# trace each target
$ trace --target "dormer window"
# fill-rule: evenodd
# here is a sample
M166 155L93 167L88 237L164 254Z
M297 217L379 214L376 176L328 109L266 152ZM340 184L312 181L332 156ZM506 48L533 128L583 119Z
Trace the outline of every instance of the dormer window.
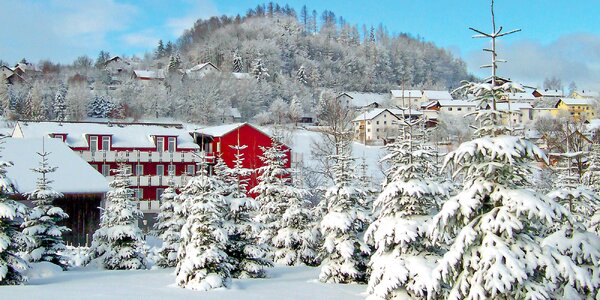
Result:
M96 152L98 149L98 137L96 136L90 136L89 139L89 147L91 152Z

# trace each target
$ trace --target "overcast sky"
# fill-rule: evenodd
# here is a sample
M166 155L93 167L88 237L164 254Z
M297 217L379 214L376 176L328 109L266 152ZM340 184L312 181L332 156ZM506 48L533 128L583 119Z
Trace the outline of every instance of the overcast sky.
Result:
M196 19L219 15L243 14L250 8L269 1L241 0L218 1L214 0L96 0L92 1L50 0L1 0L0 8L3 13L0 19L0 58L12 64L23 58L36 62L42 59L68 63L78 56L86 54L95 59L99 50L106 50L115 55L123 54L130 55L152 51L159 39L174 41L186 28L190 28ZM574 80L579 88L600 90L600 0L496 0L496 22L507 30L519 28L523 31L500 41L500 56L510 61L500 67L500 74L533 86L540 85L545 77L557 76L562 79L565 87ZM286 2L298 11L304 5L319 12L327 8L352 23L374 25L381 23L392 33L406 32L449 50L466 61L470 72L484 76L490 71L479 71L478 66L487 62L488 58L479 50L487 45L483 39L472 39L468 26L487 31L491 29L489 2L484 0L400 0L392 1L312 0Z

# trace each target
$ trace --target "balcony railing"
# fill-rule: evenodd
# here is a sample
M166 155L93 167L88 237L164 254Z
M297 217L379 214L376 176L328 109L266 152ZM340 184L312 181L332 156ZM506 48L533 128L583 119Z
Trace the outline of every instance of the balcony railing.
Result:
M163 162L167 163L174 162L178 163L181 162L195 162L199 163L201 158L199 157L204 157L205 163L212 164L216 162L215 154L211 152L158 152L154 151L152 152L135 150L133 151L79 151L80 156L87 162L115 162L119 160L126 162Z

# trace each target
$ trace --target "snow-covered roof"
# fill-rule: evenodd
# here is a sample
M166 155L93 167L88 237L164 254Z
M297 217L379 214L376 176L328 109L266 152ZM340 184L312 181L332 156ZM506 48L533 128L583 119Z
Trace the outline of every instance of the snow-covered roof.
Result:
M532 109L532 108L531 104L527 103L496 103L496 109L500 111L513 111L511 112L519 111L522 109Z
M598 98L600 97L600 93L598 92L586 90L583 90L579 91L575 91L573 94L579 97L586 98Z
M369 111L359 114L353 121L357 121L372 120L385 111L387 111L398 118L404 114L404 115L408 115L415 116L422 115L422 112L416 110L410 109L398 109L380 108L376 108Z
M13 137L35 138L47 137L51 134L67 134L67 138L66 143L72 147L88 147L87 138L88 135L112 135L112 148L152 148L156 146L153 140L153 136L177 136L177 148L195 149L199 148L187 130L180 124L138 123L103 123L81 122L41 122L19 121L16 126L13 132Z
M350 103L352 107L365 107L375 103L379 105L383 104L389 100L389 94L372 93L352 92L348 92L344 93L351 97Z
M438 102L441 107L476 107L478 102L474 101L462 100L439 100Z
M391 90L392 97L397 98L403 98L401 97L410 98L420 98L424 95L423 94L421 90Z
M214 137L221 137L227 134L244 125L250 126L266 135L270 135L265 130L255 125L249 123L243 122L245 123L237 123L221 125L195 129L194 132L199 134L206 135Z
M511 100L512 101L531 101L536 100L536 98L532 93L528 93L524 92L525 93L507 93L507 99Z
M252 78L251 74L247 73L233 72L232 73L233 77L237 79L250 79Z
M449 92L447 91L440 91L427 90L423 91L424 96L428 98L430 100L453 100L453 98Z
M230 115L234 118L241 118L241 114L237 108L233 108L233 107L229 109L230 113Z
M210 66L215 70L220 70L210 62L205 62L207 63L202 63L195 66L187 70L186 69L186 73L192 72L196 72L201 70L205 68Z
M164 79L165 77L164 70L133 70L135 77L141 78L160 79Z
M576 105L592 105L594 104L594 100L593 99L583 98L585 99L573 98L560 98L556 105L561 101L567 105L571 106Z
M0 160L13 162L13 166L7 168L7 176L17 191L21 194L33 191L36 186L36 181L39 174L30 170L39 166L40 157L36 152L42 152L43 143L45 151L50 153L47 157L51 166L58 167L56 172L47 174L48 178L54 181L51 185L52 188L64 194L83 193L104 193L108 191L108 183L104 176L97 171L74 152L66 145L59 140L46 138L42 142L42 138L25 139L5 138L0 153L1 157Z
M560 97L564 96L562 90L546 89L538 89L534 91L538 93L542 96L545 97Z

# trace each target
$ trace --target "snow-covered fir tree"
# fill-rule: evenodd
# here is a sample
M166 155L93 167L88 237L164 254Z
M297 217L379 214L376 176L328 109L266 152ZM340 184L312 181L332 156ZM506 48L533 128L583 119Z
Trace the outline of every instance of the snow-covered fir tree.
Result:
M19 248L19 243L22 239L20 229L20 220L26 215L27 209L24 205L8 198L9 194L14 192L12 185L6 175L6 168L13 165L8 162L0 161L0 285L14 285L23 283L27 279L20 273L29 266L23 259L18 256Z
M431 179L436 178L435 153L418 137L426 133L420 131L423 119L403 121L402 132L396 141L388 146L389 152L382 161L392 160L392 164L387 171L386 182L381 193L374 203L375 219L366 232L365 240L376 249L369 263L371 271L368 289L370 299L392 299L406 295L414 299L426 299L432 295L430 283L431 279L430 275L435 261L439 257L427 238L427 225L441 198L447 194L445 187Z
M101 214L100 228L94 233L92 245L90 249L91 253L91 257L95 258L105 269L141 269L146 268L146 259L143 250L144 242L142 232L138 225L138 221L142 218L143 215L134 202L134 193L129 187L130 170L124 163L119 163L114 179L109 185L111 189L107 194L105 207Z
M181 241L178 253L178 261L176 269L176 283L181 287L189 289L206 291L211 289L230 286L232 266L226 249L228 242L228 235L223 223L227 208L224 198L221 194L219 183L213 178L207 175L205 165L201 164L197 175L190 179L180 194L185 199L184 205L187 211L187 219L181 230Z
M336 283L367 282L367 267L370 251L369 247L363 240L363 234L364 226L369 223L370 219L369 213L363 205L364 201L364 193L354 185L355 176L353 166L353 159L350 155L350 148L349 143L344 142L339 146L340 154L331 157L336 161L332 168L334 176L334 185L328 189L325 195L326 213L320 223L320 228L324 241L324 251L319 278L321 282Z
M158 252L159 256L156 265L163 268L174 267L177 265L177 252L179 249L180 237L181 229L185 221L180 212L182 203L182 198L178 197L173 179L171 177L168 182L168 186L163 192L160 197L160 211L157 217L157 221L154 226L154 228L158 236L162 241L162 245Z
M253 61L252 68L252 74L258 82L259 82L268 77L270 77L268 70L264 65L262 61L262 59L256 59Z
M66 97L67 93L67 88L65 84L61 83L55 95L55 96L53 104L54 116L56 121L64 121L66 120L67 112Z
M30 262L34 262L47 261L60 266L64 269L67 267L66 262L60 253L65 247L62 235L70 230L66 227L57 224L69 217L60 207L53 206L54 200L63 196L60 192L55 191L51 187L52 180L47 177L49 173L53 173L58 168L49 166L48 157L49 153L43 150L39 155L41 159L39 167L32 170L39 174L35 190L26 194L28 200L32 201L35 206L27 214L22 225L23 233L30 238L27 244L25 258Z
M597 193L600 192L600 144L597 143L593 144L588 158L587 167L583 175L582 174L581 182L586 186Z
M264 226L260 234L260 242L273 247L272 239L281 227L280 221L287 208L287 203L288 199L283 194L288 186L290 172L286 165L288 162L287 153L289 150L284 149L284 145L273 139L270 147L260 147L263 153L259 158L262 162L263 166L258 169L258 184L250 191L257 195L255 199L258 203L259 209L254 219Z
M251 214L259 208L258 204L256 200L248 196L247 186L251 170L247 169L243 167L244 156L242 151L248 147L245 145L234 145L230 147L236 152L233 167L228 170L228 177L227 181L230 186L229 194L226 197L229 209L226 215L226 227L229 238L227 249L233 269L231 274L235 278L260 278L266 276L265 268L272 266L271 260L267 258L268 250L267 246L263 243L259 242L258 236L261 229L261 225L252 219Z
M170 56L169 60L169 64L167 69L169 74L176 74L179 69L181 68L181 63L182 65L181 59L179 53L175 53L175 55Z
M301 65L297 72L296 77L299 82L303 84L307 84L305 69L305 67Z
M565 291L577 290L583 295L595 290L587 269L579 266L577 261L553 247L545 246L542 242L550 227L562 218L571 218L569 212L561 205L530 187L535 162L549 162L542 150L528 140L513 135L510 126L502 125L503 113L497 110L496 103L508 93L521 90L520 85L510 82L501 83L496 75L497 59L495 39L500 36L493 27L493 34L487 34L476 30L481 36L492 38L492 78L484 83L466 82L462 89L474 95L480 102L475 120L479 123L475 139L464 143L446 156L443 166L454 170L454 176L462 179L462 189L444 203L439 213L435 216L429 229L432 240L441 245L449 245L449 249L439 261L433 272L432 288L441 296L451 299L562 299Z
M243 72L243 64L242 57L237 54L239 53L236 52L233 57L233 72L239 73Z
M567 208L575 218L579 222L588 227L592 227L592 218L600 207L600 198L597 193L581 183L580 177L577 171L577 167L572 162L585 154L580 152L567 152L553 155L559 158L558 166L555 169L558 174L554 183L555 189L547 194L552 200L561 204ZM556 224L557 228L562 225Z
M105 97L101 96L95 95L89 103L88 106L88 111L87 113L88 117L97 118L107 118L115 108L115 104Z

